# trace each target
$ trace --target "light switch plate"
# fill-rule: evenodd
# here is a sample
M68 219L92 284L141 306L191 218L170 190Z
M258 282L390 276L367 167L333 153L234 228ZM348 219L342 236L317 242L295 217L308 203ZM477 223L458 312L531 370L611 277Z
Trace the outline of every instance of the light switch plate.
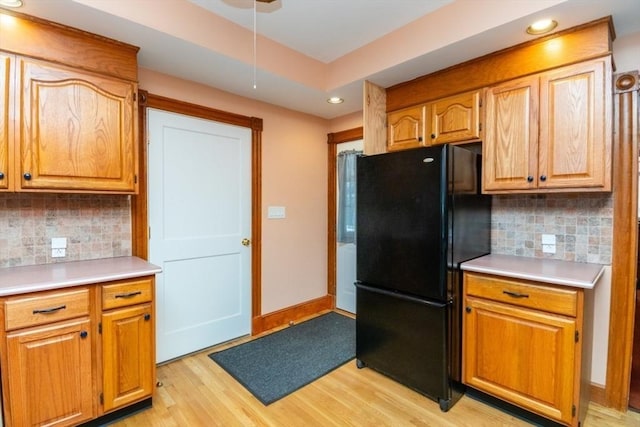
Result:
M268 208L267 217L270 219L281 219L286 217L286 210L284 206L269 206Z

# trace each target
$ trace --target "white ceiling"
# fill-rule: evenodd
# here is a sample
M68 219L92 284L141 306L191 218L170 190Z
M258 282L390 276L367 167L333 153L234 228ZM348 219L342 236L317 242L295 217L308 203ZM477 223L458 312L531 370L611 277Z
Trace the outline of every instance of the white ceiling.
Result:
M248 61L212 48L184 35L184 24L167 15L178 5L185 8L198 6L204 15L211 13L240 25L252 35L254 13L252 0L24 0L25 5L19 11L123 41L140 47L138 58L141 67L201 83L243 96L326 118L332 118L362 110L362 83L365 79L386 87L531 39L523 30L533 18L550 17L558 20L560 30L612 14L616 32L619 37L640 31L640 0L277 0L270 4L257 4L256 25L258 34L286 47L292 55L302 54L315 59L314 72L325 67L327 74L340 74L342 60L357 58L360 52L369 52L360 62L370 64L355 76L351 70L346 81L333 77L330 84L320 88L299 77ZM402 47L404 56L395 51L369 49L385 38L401 32L412 42ZM145 22L145 13L150 9L164 18L161 27ZM439 14L447 8L456 8L456 17L448 22L437 22ZM329 105L325 100L334 94L346 99L342 105ZM205 35L220 36L211 28L197 28ZM416 20L424 26L406 26ZM258 88L252 88L254 72Z

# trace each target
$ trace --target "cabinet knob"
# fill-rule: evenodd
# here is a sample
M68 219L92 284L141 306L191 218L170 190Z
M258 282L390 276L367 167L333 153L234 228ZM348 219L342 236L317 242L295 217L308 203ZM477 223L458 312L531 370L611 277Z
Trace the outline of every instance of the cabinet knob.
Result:
M144 316L144 320L147 321L149 321L151 317L151 315L147 313Z
M418 141L421 142L423 141L423 137L421 135L419 138L418 136Z
M540 178L541 181L546 181L547 178L546 175L541 175Z
M88 332L86 331L82 331L80 332L80 336L83 340L84 339L88 336Z
M436 135L435 134L431 134L431 138L434 139L436 138Z
M472 310L471 307L467 306L465 309L465 310L467 313L471 313Z
M26 172L23 176L26 181L27 179L27 181L31 180L32 176L30 173Z
M3 179L4 179L4 173L2 172L0 172L0 180Z
M529 183L533 182L534 179L533 176L529 175L527 178L527 180Z

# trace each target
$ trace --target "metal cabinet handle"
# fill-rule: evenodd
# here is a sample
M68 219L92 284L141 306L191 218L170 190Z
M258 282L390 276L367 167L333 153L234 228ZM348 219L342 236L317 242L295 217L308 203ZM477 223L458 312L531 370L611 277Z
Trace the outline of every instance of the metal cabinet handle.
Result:
M29 172L27 172L23 174L24 179L28 181L31 180L32 176Z
M151 315L147 313L145 313L144 318L145 321L149 321L151 317Z
M507 290L503 290L502 292L507 295L516 298L528 298L529 296L528 294L524 294L516 292L509 291Z
M527 182L531 183L531 181L532 183L534 179L533 176L529 175L528 177L527 175Z
M83 340L84 339L88 336L88 332L83 330L83 331L80 332L80 336Z
M142 291L136 291L127 293L121 294L117 294L116 293L115 298L129 298L133 297L142 293Z
M66 305L62 305L54 307L45 309L36 309L31 312L34 314L49 314L54 313L61 310L66 309Z
M541 175L540 178L541 181L546 181L547 178L546 175Z
M4 173L2 172L0 172L0 180L3 179L4 179Z

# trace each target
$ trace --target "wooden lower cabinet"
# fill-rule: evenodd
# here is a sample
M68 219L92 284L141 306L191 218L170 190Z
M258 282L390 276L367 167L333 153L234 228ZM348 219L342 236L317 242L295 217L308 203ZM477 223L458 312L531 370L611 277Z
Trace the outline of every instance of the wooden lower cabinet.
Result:
M565 425L577 426L587 406L581 408L581 383L583 327L583 289L558 287L541 283L466 272L464 276L465 295L464 299L465 309L463 320L463 380L467 385Z
M20 426L64 426L73 425L93 418L96 412L95 399L93 391L92 356L92 348L90 336L91 322L87 317L76 320L13 332L6 336L8 363L2 373L8 380L8 393L10 397L8 409L11 415L7 425Z
M0 298L0 354L4 424L8 427L39 426L54 426L59 427L77 425L152 397L155 374L155 334L153 304L154 276L131 279L4 297Z
M153 342L152 309L151 304L143 304L121 309L117 309L103 314L102 319L103 349L103 408L105 412L110 411L134 402L151 395L153 391L154 377Z

